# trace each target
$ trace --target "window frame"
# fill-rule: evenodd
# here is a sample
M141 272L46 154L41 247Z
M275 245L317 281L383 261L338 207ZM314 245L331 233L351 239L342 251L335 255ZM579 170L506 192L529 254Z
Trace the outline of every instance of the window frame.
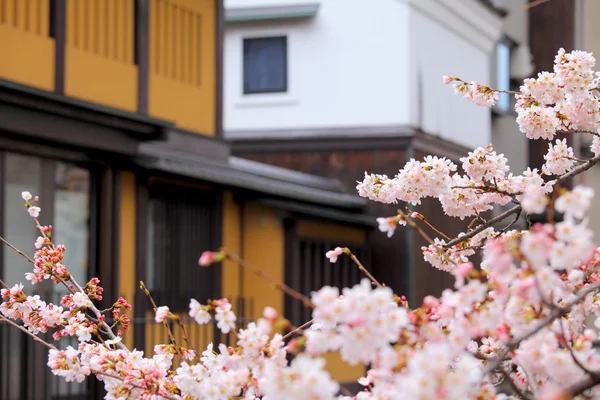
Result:
M245 96L251 95L272 94L282 94L289 93L289 64L288 35L276 35L274 36L246 37L242 38L242 94ZM250 89L247 80L246 69L247 71L246 60L247 43L254 41L261 41L264 40L283 40L283 48L284 56L282 69L284 73L284 79L283 86L280 88L261 90L254 90Z
M511 75L512 69L512 62L514 54L514 51L518 45L515 41L504 35L496 44L494 48L493 63L493 88L503 90L513 90L514 83ZM499 62L498 52L499 46L505 46L508 50L508 87L500 89L498 84L499 82L499 75L498 60ZM498 116L510 114L514 109L514 99L511 95L507 94L508 98L508 104L506 108L502 108L498 106L498 100L492 108L493 114ZM500 97L506 94L500 93L499 96Z

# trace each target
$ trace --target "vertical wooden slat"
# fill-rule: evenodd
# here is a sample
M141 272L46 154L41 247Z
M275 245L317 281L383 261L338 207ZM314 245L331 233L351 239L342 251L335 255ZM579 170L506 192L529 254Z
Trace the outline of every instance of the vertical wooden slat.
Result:
M88 14L87 26L88 40L86 45L90 52L94 54L99 54L100 51L99 46L99 31L99 0L88 0L87 12Z
M66 0L54 0L52 4L52 10L50 10L48 0L44 0L48 7L44 19L48 20L47 16L49 15L52 20L52 30L49 34L55 39L55 92L62 94L64 93L65 73L65 60L67 37L67 28L69 12L71 8L66 6Z
M151 50L151 46L155 46L156 40L152 42L153 32L156 28L155 23L156 8L151 11L147 0L136 0L135 13L136 17L135 36L135 59L138 69L138 112L145 113L148 111L149 76L151 69L157 67L152 57L156 57L156 52ZM157 2L153 1L150 5L155 6ZM149 27L150 22L155 25Z
M0 0L0 25L3 25L5 22L5 4L6 0ZM1 391L0 393L1 395Z
M66 9L66 41L68 45L73 46L74 44L75 30L74 32L75 9L75 4L76 0L74 1L72 0L68 2Z
M101 55L108 58L110 50L110 42L109 37L110 23L109 4L108 0L99 0L100 8L99 17L98 21L100 25L98 31L101 51Z
M16 23L15 25L18 29L25 30L26 30L26 16L27 12L26 7L27 0L15 0L14 11L15 9L15 19Z
M83 48L87 51L95 53L94 48L93 50L95 39L94 37L95 31L93 27L93 21L97 18L93 13L94 4L88 0L86 0L83 5L84 22L83 31L84 35L83 42Z
M39 5L39 0L27 0L27 24L26 22L27 27L27 31L33 33L31 34L39 35L39 25L38 21Z
M199 87L201 84L201 75L202 55L203 51L202 44L202 20L200 15L196 15L196 32L195 36L197 41L195 59L196 57L196 64L194 69L195 77L194 83Z
M160 18L159 22L160 26L160 38L159 36L160 46L159 56L161 63L160 74L163 76L168 76L168 35L168 5L164 0L160 0Z
M85 9L84 0L72 0L73 6L75 8L74 23L75 28L74 37L74 44L76 48L80 49L84 49L85 36L85 32L87 28L85 25Z
M190 39L188 32L188 27L189 21L188 16L190 13L189 11L182 9L181 12L180 23L181 39L181 43L182 55L180 65L180 70L181 78L182 82L187 83L188 81L189 57L190 59L189 47Z
M23 7L21 11L22 15L20 16L21 26L21 27L24 31L29 32L31 31L32 23L33 21L30 19L32 6L31 4L32 0L24 0L22 4L23 4Z
M171 23L170 38L170 43L172 47L170 55L170 63L171 71L170 77L173 79L178 79L177 73L178 65L178 56L180 55L179 44L179 11L179 7L172 5L171 10L170 19Z
M111 15L113 30L114 31L112 47L113 47L112 59L119 61L121 60L121 54L123 43L122 39L125 33L123 28L124 16L119 5L123 1L119 0L111 0L112 2L113 11Z
M134 44L135 37L134 33L136 29L134 25L135 21L134 14L134 0L125 2L125 17L126 25L125 23L126 30L124 51L123 58L124 62L128 64L132 64L134 55Z
M149 36L149 58L150 72L156 74L160 74L160 60L159 43L160 45L159 36L159 24L160 22L159 17L160 13L158 0L151 0L151 5L149 11L150 27Z
M108 52L107 57L111 59L116 59L116 48L117 34L115 26L118 26L118 18L116 18L117 10L116 4L115 0L106 0L108 7L106 16L108 21L106 28L107 30L107 44Z
M188 15L188 29L186 34L189 38L190 43L189 52L189 56L188 67L189 69L187 82L190 84L195 84L197 64L196 64L198 59L197 55L199 44L198 38L196 35L196 17L194 13L190 12Z
M46 37L49 33L48 25L49 23L49 15L48 11L49 7L49 0L36 0L36 24L37 26L36 31L37 35Z
M5 25L6 25L10 27L14 27L16 22L15 17L14 0L4 0L4 2Z
M172 77L172 61L174 48L174 44L172 39L173 31L172 21L173 7L169 2L165 2L165 15L164 19L165 23L164 28L164 34L165 45L164 52L162 56L165 60L165 66L164 77Z

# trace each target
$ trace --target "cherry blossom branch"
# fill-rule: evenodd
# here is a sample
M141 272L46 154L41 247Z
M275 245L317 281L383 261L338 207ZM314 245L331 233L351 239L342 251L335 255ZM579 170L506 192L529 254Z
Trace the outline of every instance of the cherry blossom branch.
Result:
M288 295L302 302L307 308L315 308L315 306L308 297L293 289L287 285L267 274L259 268L243 260L238 256L230 252L224 248L221 248L221 252L225 254L225 257L239 265L253 272L258 276L268 281L276 288L282 291Z
M484 375L493 371L505 360L509 352L523 341L531 337L558 318L563 316L569 312L571 308L579 303L588 295L596 291L600 290L600 281L597 281L589 286L589 287L580 291L572 301L568 302L565 306L559 307L555 307L546 318L545 318L533 329L525 333L510 340L504 347L505 350L495 358L491 359L484 370Z
M142 290L149 300L153 308L154 313L156 313L158 309L158 308L148 289L146 287L143 281L140 281L140 289ZM166 320L163 320L163 325L167 331L169 338L170 341L176 349L178 347L176 343L176 341L172 332Z
M302 331L305 328L311 325L314 321L314 319L310 319L312 320L306 322L298 327L295 328L282 337L282 341L286 339L295 333Z
M509 384L509 385L512 389L521 399L526 400L531 400L531 397L521 390L516 384L510 375L509 371L508 371L502 366L500 366L500 369L505 379Z
M34 264L34 260L32 259L24 253L11 244L1 236L0 237L0 241L1 241L10 248L26 259L29 262L33 264Z
M95 316L100 322L99 326L100 326L104 329L105 333L109 336L111 340L114 340L118 337L114 333L110 327L104 320L100 311L90 300L90 304L87 308L93 312ZM87 295L81 286L70 276L69 280L77 289L80 292L87 296ZM121 342L116 342L117 346L124 350L128 350L126 346Z
M463 235L456 238L447 243L444 247L448 248L460 243L469 239L493 225L498 222L502 221L508 217L516 213L520 213L522 209L520 205L514 207L495 217L489 220L485 223L477 226L477 227Z
M33 340L41 344L50 349L57 350L57 348L53 345L45 341L32 333L28 330L22 326L15 323L9 319L0 314L0 321L3 321L15 327L23 332L33 338Z
M121 377L117 375L107 373L99 371L96 371L92 370L91 373L95 375L99 375L118 380L122 381L124 385L130 386L130 387L146 391L148 389L139 385L129 382L125 382L126 378ZM153 393L157 396L170 400L178 400L181 398L177 397L174 397L167 395L157 393Z
M371 281L373 284L379 287L383 287L381 283L367 270L353 253L347 248L346 249L345 247L344 252L358 267Z

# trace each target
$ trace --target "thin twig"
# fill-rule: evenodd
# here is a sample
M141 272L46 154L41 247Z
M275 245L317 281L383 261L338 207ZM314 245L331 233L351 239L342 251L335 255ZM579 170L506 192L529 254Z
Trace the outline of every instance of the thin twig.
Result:
M465 234L452 240L445 245L446 248L451 247L466 240L471 238L491 226L498 222L502 221L508 217L516 213L520 213L522 209L520 205L514 207L495 217L487 221L487 223L479 225L477 227Z
M511 377L509 373L505 368L501 366L500 369L505 378L505 379L518 396L524 400L530 400L531 398L518 387Z
M526 9L530 9L534 7L538 6L551 0L534 0L533 2L529 3L525 6Z
M45 346L50 349L57 350L57 348L53 345L45 341L34 334L32 333L24 327L20 325L19 325L0 314L0 321L3 321L15 327L23 332L33 338L33 340Z
M29 257L7 241L1 236L0 237L0 241L1 241L6 245L23 257L29 262L33 264L34 264L34 260Z
M282 291L292 297L302 302L306 307L311 308L315 308L315 306L310 299L306 296L295 290L278 280L272 277L257 267L241 259L241 258L225 249L226 248L221 248L221 252L223 252L228 259L236 263L241 266L250 270L260 277L268 281L272 284L278 289Z
M511 350L519 345L522 341L526 340L534 335L539 331L558 318L568 313L572 307L580 302L588 295L600 289L600 281L597 281L585 289L581 290L574 299L562 307L555 307L546 318L545 318L533 329L525 333L510 340L504 347L504 351L498 352L498 356L490 361L487 365L484 371L484 374L491 372L497 368L506 357Z
M149 300L153 308L154 313L156 313L158 308L149 291L146 287L143 281L140 281L140 289L142 290ZM180 352L177 348L176 340L175 339L170 327L169 326L166 320L163 320L163 326L164 326L168 333L169 338L173 346L174 346L177 350L179 354Z
M91 373L95 375L99 375L122 381L124 385L131 386L131 387L145 391L147 391L147 388L145 388L136 384L129 382L125 382L125 378L115 375L99 371L92 370ZM157 393L153 393L157 396L170 400L177 400L180 398L178 397L174 397L167 395Z
M282 337L282 341L286 339L295 333L296 333L311 325L314 321L314 319L311 320L306 322L300 326L296 328L295 328Z
M346 250L345 252L348 256L358 267L371 281L373 284L379 287L383 287L381 283L375 279L371 273L367 270L353 253L348 249L346 253Z

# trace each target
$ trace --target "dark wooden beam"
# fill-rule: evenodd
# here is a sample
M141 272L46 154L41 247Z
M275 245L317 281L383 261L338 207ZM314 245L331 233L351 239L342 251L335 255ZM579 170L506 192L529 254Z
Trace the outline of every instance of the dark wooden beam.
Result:
M65 66L66 44L66 0L50 0L50 36L55 40L55 91L60 94L64 94L65 86Z
M150 16L149 3L147 0L135 0L135 9L134 13L135 17L135 52L134 56L135 62L138 68L138 112L146 114L148 111L149 82L149 20Z
M574 50L575 42L575 0L552 0L528 9L529 25L529 41L535 67L535 76L539 72L553 70L554 59L559 49L563 48L568 52ZM548 141L542 140L528 140L529 166L540 169L544 162L544 156L548 149ZM559 134L558 139L566 138L569 145L572 146L572 135L563 136ZM570 187L571 182L565 182L565 186Z

